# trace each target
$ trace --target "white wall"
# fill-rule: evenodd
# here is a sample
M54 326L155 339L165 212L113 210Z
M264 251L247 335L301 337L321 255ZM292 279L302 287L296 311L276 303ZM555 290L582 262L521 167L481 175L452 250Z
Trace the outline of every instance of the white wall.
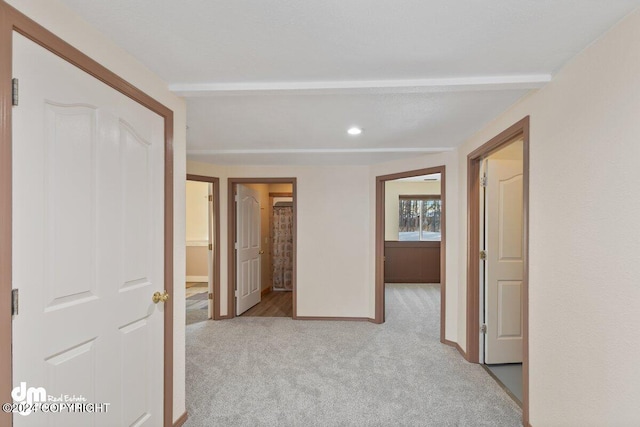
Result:
M360 166L342 167L294 166L262 167L230 167L188 162L189 173L220 177L221 230L227 230L227 177L297 177L297 230L298 234L297 281L297 316L348 317L373 317L370 307L372 272L369 256L373 248L369 233L370 218L369 213L369 168ZM223 231L221 235L221 315L227 314L227 232Z
M427 182L412 182L397 180L394 181L387 181L385 185L385 240L390 241L397 241L399 238L399 195L440 195L441 181Z
M640 12L635 12L571 61L546 87L524 99L480 131L459 150L459 199L462 213L466 211L466 157L468 153L525 116L530 115L531 125L530 154L530 273L529 295L530 367L530 421L533 426L615 426L640 425L640 371L638 367L640 310L640 201L638 189L640 179L640 54ZM465 275L466 217L460 216L459 275ZM465 287L460 287L460 344L464 347Z
M174 210L174 240L176 244L174 250L174 283L182 285L185 275L185 222L184 203L185 191L184 180L185 174L186 108L183 100L168 91L167 84L127 53L115 45L66 8L56 0L6 0L6 2L123 78L169 108L174 111L174 195L175 199ZM174 420L185 412L185 358L184 335L185 331L184 292L176 292L173 299L174 309Z

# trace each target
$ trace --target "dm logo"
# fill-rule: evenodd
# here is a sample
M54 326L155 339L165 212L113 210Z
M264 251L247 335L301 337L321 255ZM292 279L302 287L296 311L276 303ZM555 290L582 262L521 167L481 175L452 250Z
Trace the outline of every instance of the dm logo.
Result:
M17 403L25 403L27 404L24 409L19 412L22 415L27 415L32 412L33 404L47 401L47 394L45 388L41 387L27 387L25 382L21 382L19 386L15 387L11 392L12 399Z

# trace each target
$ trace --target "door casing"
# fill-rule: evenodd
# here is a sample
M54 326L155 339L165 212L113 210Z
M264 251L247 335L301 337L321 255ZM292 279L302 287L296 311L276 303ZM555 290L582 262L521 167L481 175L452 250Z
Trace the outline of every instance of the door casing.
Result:
M159 115L164 118L164 288L173 296L173 129L174 123L173 112L168 108L52 33L11 6L0 0L0 268L0 295L7 296L0 299L0 371L0 401L11 402L10 392L13 386L12 371L12 326L11 305L9 296L12 286L12 117L12 43L14 31L22 35ZM173 426L173 305L168 303L165 307L164 328L164 379L163 426ZM0 417L0 425L12 426L12 414L1 412ZM186 414L180 418L186 421Z
M529 383L528 318L529 262L529 149L530 119L528 115L472 152L467 157L467 291L466 314L466 349L465 358L472 363L479 363L480 343L480 266L479 253L481 249L480 234L480 177L481 161L490 154L509 144L520 135L523 139L523 287L522 293L523 299L523 306L522 310L523 320L523 425L529 425Z
M228 224L227 254L228 268L227 315L218 317L221 319L227 319L234 318L236 314L235 294L236 276L235 238L236 236L236 205L235 200L236 188L236 184L259 184L286 183L292 185L293 208L294 217L293 222L293 288L292 292L293 304L293 319L298 319L297 314L297 182L296 178L228 178L227 184L228 194L227 198Z

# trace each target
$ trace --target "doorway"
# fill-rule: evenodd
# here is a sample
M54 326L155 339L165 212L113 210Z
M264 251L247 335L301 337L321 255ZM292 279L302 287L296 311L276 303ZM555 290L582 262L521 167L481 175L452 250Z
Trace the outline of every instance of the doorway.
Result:
M437 281L440 285L440 340L445 343L445 309L446 279L445 275L446 255L446 205L445 166L436 167L381 176L376 177L376 272L375 323L383 323L385 319L385 283L402 282L432 282Z
M204 321L210 319L216 319L217 293L219 278L219 178L194 175L187 175L186 188L186 246L185 250L186 268L185 286L186 290L186 325Z
M467 359L473 363L479 363L522 405L524 426L528 424L528 234L529 118L526 117L468 155L468 217L469 237L467 263Z
M297 220L296 199L296 178L229 178L228 185L228 234L228 269L229 273L228 306L229 317L241 316L248 317L286 317L295 318L296 308L296 239Z

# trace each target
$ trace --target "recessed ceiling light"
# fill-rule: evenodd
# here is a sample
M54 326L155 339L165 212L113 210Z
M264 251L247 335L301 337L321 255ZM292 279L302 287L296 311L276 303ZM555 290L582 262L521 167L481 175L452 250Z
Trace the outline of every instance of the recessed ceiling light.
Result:
M358 135L362 133L362 129L354 126L348 129L347 132L350 135Z

